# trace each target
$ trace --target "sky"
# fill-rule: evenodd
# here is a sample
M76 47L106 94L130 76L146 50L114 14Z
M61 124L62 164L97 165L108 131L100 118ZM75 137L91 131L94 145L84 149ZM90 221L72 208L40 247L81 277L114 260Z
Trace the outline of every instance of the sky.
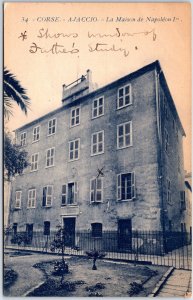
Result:
M14 111L14 116L10 118L8 125L9 129L13 130L61 106L63 84L69 84L85 73L87 69L92 70L93 81L100 87L132 72L156 60L160 62L186 134L184 141L184 155L185 169L191 171L191 46L190 15L191 9L189 3L5 3L4 46L4 64L20 81L26 89L31 102L27 117L15 106Z

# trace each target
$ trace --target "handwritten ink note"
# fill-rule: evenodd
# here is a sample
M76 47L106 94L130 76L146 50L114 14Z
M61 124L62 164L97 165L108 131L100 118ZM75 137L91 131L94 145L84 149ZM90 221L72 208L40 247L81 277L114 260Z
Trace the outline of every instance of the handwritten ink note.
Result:
M24 42L27 38L31 41L26 50L33 55L42 55L46 54L57 55L65 54L72 55L85 51L93 55L100 55L100 53L108 52L119 54L124 57L128 57L132 51L140 51L143 46L143 41L151 43L155 43L159 37L155 27L155 24L159 22L165 23L170 22L176 22L180 21L178 17L175 16L170 18L158 18L149 16L145 18L143 17L134 18L126 17L120 17L112 18L108 16L99 20L99 18L93 16L91 17L70 17L67 19L57 16L49 17L39 17L32 19L26 17L22 17L22 22L25 23L35 22L41 25L46 23L46 25L39 28L35 34L35 38L25 31L20 34L19 38ZM90 29L78 32L79 26L76 26L76 31L65 30L59 31L55 30L56 26L52 29L52 24L55 25L62 22L71 23L91 23L104 22L112 25L109 30L104 26L105 30L101 30ZM130 31L121 25L127 23L132 23L134 22L144 24L143 30ZM79 46L79 42L84 40L84 50Z

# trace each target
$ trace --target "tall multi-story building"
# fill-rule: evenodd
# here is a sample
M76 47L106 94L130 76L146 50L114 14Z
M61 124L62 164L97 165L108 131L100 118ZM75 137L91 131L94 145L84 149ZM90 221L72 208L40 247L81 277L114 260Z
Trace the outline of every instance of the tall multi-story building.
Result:
M103 87L94 90L91 78L91 72L88 70L86 75L69 85L63 87L62 103L61 107L27 124L16 130L16 139L27 152L31 163L30 167L25 170L23 174L16 177L12 185L10 205L9 224L13 226L14 232L25 231L32 236L33 231L48 231L55 228L59 222L64 224L66 231L73 235L76 230L90 229L94 234L99 235L105 230L116 230L123 235L134 230L180 231L181 225L181 195L184 190L184 173L182 139L185 134L160 64L156 61Z

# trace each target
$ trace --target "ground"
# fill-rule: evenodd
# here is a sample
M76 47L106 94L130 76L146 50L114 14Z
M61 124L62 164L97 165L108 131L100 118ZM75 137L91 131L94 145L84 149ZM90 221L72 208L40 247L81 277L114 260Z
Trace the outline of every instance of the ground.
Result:
M5 265L18 273L18 277L15 283L10 287L4 289L4 295L9 296L20 296L24 295L37 296L83 296L81 297L94 296L114 297L123 296L139 296L141 297L149 295L157 283L167 270L167 267L137 265L129 263L117 262L105 260L98 260L96 264L97 266L97 270L92 270L92 260L82 257L71 256L64 257L69 266L69 273L65 275L62 285L60 282L62 277L52 275L52 271L54 270L54 262L62 258L52 255L45 255L35 253L29 256L15 255L6 253L5 256ZM36 287L40 284L38 288Z

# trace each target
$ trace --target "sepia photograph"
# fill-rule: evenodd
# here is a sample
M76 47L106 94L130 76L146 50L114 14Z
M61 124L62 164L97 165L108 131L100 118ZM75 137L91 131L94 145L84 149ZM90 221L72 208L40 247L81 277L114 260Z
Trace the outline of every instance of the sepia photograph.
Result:
M105 297L192 297L192 185L191 132L191 3L82 3L4 2L4 59L3 82L4 117L4 152L3 267L3 295L9 297Z

